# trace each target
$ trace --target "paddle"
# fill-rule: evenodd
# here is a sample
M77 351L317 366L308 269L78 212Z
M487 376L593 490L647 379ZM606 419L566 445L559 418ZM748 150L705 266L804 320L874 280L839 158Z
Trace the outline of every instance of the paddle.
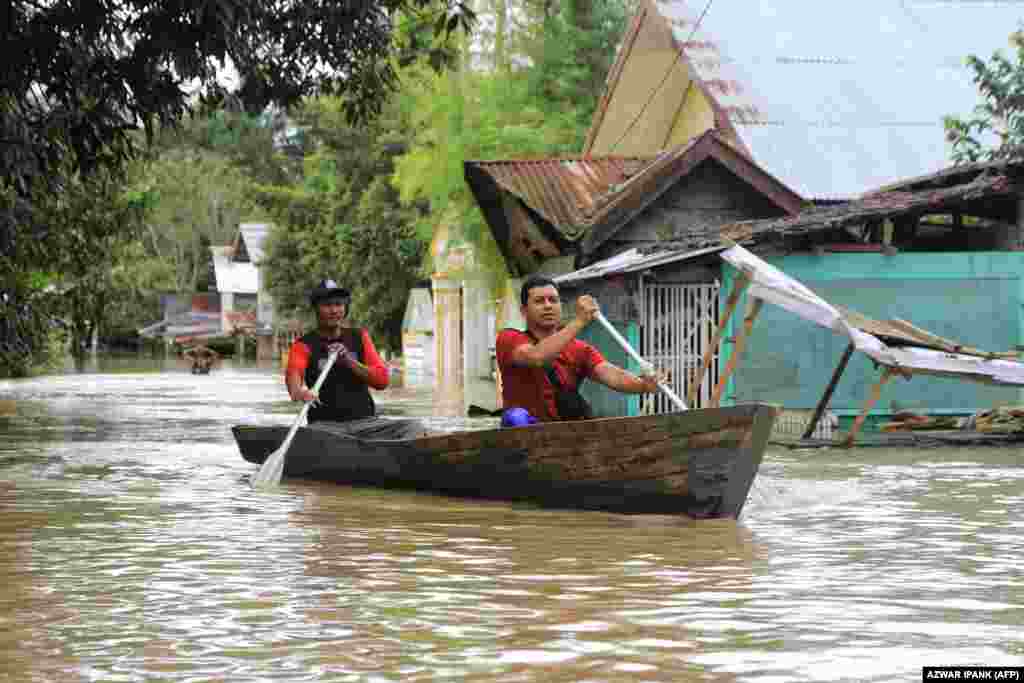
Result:
M310 409L312 402L306 402L293 424L281 446L269 455L252 481L253 485L257 487L276 486L281 481L286 453L303 419ZM326 363L312 389L314 393L318 392L338 355L337 351L330 354Z
M608 332L620 345L627 353L635 361L640 365L642 374L647 374L653 370L653 366L638 355L628 342L611 324L603 315L599 310L595 315L596 319L603 325ZM687 407L684 401L674 393L668 385L663 382L659 381L658 386L662 391L675 405L681 411L686 411Z

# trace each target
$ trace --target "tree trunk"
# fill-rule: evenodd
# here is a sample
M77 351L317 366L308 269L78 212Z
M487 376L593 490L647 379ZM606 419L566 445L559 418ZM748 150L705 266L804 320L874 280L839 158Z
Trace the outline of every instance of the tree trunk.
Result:
M509 62L506 43L508 12L508 5L507 0L493 0L494 11L496 20L495 31L494 54L494 62L496 70L504 73L509 71Z
M72 310L70 350L77 371L81 372L85 369L86 351L86 342L89 332L89 326L86 317L86 309L79 297L80 293L74 293L75 299L72 304Z
M569 0L568 10L570 23L588 37L591 37L595 29L594 24L594 0ZM589 89L593 92L599 92L603 84L598 82L597 76L601 71L601 56L595 52L595 46L589 43L579 56L580 60L587 65L589 74Z

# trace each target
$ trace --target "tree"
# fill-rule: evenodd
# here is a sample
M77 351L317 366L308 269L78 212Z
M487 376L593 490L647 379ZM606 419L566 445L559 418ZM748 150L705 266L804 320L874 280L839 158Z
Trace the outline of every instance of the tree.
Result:
M997 50L987 63L972 54L966 61L973 72L973 79L984 100L975 109L972 117L962 119L951 115L944 119L946 138L952 147L951 155L955 163L961 163L1024 157L1024 28L1011 34L1010 42L1017 52L1013 60Z
M67 174L62 194L54 197L39 209L66 247L52 254L50 285L57 290L58 311L65 316L70 332L72 354L78 365L82 366L88 344L109 319L110 301L117 298L111 265L116 263L141 223L150 201L145 193L128 191L117 176L102 170L97 170L88 176Z
M504 276L504 265L489 230L464 181L463 162L468 159L524 158L575 154L581 148L599 93L614 55L613 48L624 32L629 4L626 0L596 0L564 4L560 11L548 3L528 3L519 14L528 20L507 41L508 54L495 61L526 63L518 68L434 74L421 69L402 72L411 85L398 93L413 132L408 151L397 160L394 182L404 202L429 202L432 222L424 226L428 236L443 219L459 228L453 239L473 244L484 267L497 279ZM580 54L590 55L586 61L580 61ZM494 3L500 12L504 4Z
M345 93L345 112L353 122L371 118L395 84L396 62L426 54L438 69L451 59L450 34L470 27L474 15L458 0L386 0L346 2L307 0L9 0L0 11L0 39L5 49L0 71L0 297L17 297L21 308L34 298L35 272L46 269L66 243L53 237L54 226L45 220L57 196L97 172L121 173L139 148L133 133L141 127L150 139L158 128L176 123L192 106L210 107L229 101L235 109L257 116L272 102L285 109L316 93ZM432 28L433 40L414 43L393 40L393 19L399 15ZM238 73L239 88L232 90L221 84L220 74L229 65ZM18 349L41 349L41 340L30 342L29 327L22 329Z
M387 105L381 117L368 126L352 127L345 122L342 103L333 98L319 98L296 111L295 120L305 131L309 145L301 185L261 186L259 200L270 214L274 225L265 247L264 267L268 286L280 315L305 318L309 312L308 292L321 277L340 279L353 293L351 319L366 327L383 348L400 348L402 317L409 290L419 281L418 271L427 242L416 232L417 207L403 207L390 183L394 157L406 149L396 111Z
M129 132L139 122L151 133L157 125L178 121L197 93L205 103L222 101L229 93L218 77L225 64L235 67L241 86L232 94L249 113L259 114L271 102L286 108L315 93L345 93L347 113L357 122L377 112L384 95L396 85L392 57L409 49L391 42L392 17L403 11L421 21L432 21L439 41L416 49L442 64L448 56L447 36L458 27L468 28L474 16L456 0L385 0L354 2L247 0L182 1L178 0L54 0L45 4L31 0L11 0L0 33L5 49L5 66L0 72L0 126L5 152L0 158L0 176L23 192L40 177L46 177L67 157L75 170L87 173L96 167L116 165L133 149Z
M227 159L218 153L188 146L168 150L147 165L135 182L135 187L144 188L152 194L153 205L140 238L148 253L155 261L172 265L173 280L171 290L180 293L191 293L208 290L212 264L210 246L227 245L233 239L239 222L259 216L252 196L255 186L252 180Z

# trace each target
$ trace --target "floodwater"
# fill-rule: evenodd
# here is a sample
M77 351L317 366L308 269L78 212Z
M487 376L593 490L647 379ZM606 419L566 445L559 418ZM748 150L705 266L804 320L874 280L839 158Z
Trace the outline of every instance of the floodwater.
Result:
M238 422L290 424L298 405L287 402L277 368L223 367L208 376L192 376L179 364L142 360L102 364L91 372L0 382L0 679L16 681L754 681L919 681L923 665L1024 665L1024 451L1012 448L916 450L769 450L750 502L739 523L535 509L527 506L286 480L272 492L253 490L248 481L257 469L239 457L228 428ZM459 423L439 415L440 402L426 390L407 388L376 394L383 413L422 416L440 426Z

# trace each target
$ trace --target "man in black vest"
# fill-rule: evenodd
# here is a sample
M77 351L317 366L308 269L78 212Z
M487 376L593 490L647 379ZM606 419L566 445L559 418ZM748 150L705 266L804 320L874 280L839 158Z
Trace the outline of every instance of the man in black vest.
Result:
M389 370L377 353L367 331L363 328L346 327L350 294L333 280L327 279L321 281L311 293L311 303L316 311L318 328L295 341L290 350L285 379L289 395L293 401L316 401L307 414L309 423L325 420L341 422L373 417L375 413L375 405L368 388L383 389L389 385ZM331 352L336 349L340 352L338 358L322 384L318 395L310 389L316 382Z

